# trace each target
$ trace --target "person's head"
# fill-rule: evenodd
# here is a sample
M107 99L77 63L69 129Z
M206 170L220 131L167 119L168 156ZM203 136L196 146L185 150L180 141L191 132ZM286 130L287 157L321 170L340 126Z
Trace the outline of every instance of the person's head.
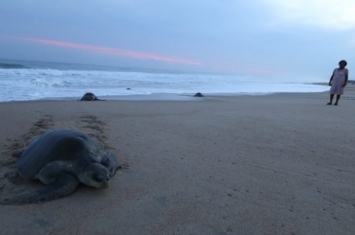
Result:
M341 60L339 63L339 67L341 68L345 68L345 67L347 64L348 63L344 60Z
M82 171L83 172L79 172L78 177L80 181L81 182L89 186L95 187L98 188L107 188L109 185L110 177L110 173L108 169L99 163L94 162L86 166Z

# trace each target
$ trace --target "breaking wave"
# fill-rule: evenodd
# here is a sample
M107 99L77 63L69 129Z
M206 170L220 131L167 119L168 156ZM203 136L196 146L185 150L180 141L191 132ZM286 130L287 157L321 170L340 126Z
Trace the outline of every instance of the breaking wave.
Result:
M307 80L294 82L292 79L273 77L262 77L242 75L218 75L175 73L160 73L136 71L120 71L68 69L64 70L54 68L47 64L43 64L42 68L36 68L31 65L27 68L20 63L4 63L0 62L0 68L0 101L23 100L31 100L47 98L56 98L75 97L80 98L85 92L91 92L100 97L107 96L153 94L165 93L176 94L193 94L200 92L207 94L219 93L220 94L253 94L283 92L318 92L327 90L329 87L306 84Z

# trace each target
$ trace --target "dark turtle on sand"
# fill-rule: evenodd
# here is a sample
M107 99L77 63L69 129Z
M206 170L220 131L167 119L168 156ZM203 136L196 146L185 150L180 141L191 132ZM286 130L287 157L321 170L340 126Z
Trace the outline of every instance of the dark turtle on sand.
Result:
M204 95L202 93L198 92L193 96L196 97L204 97Z
M20 155L17 165L17 169L20 176L26 179L38 179L46 185L45 187L36 191L19 195L0 201L0 204L17 204L36 203L48 201L67 196L74 192L80 183L97 188L108 188L110 179L114 174L118 167L116 156L112 153L106 153L100 145L86 134L72 130L53 130L44 133L33 140L24 150Z
M98 99L97 96L92 93L85 93L81 99L80 101L106 101L104 100Z

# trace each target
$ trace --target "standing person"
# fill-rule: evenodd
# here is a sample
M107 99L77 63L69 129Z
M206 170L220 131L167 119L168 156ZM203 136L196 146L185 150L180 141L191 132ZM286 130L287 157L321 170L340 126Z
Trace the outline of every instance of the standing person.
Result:
M344 87L346 86L348 79L348 69L345 68L347 64L346 60L341 60L339 63L339 68L334 69L334 70L329 82L329 86L331 86L330 93L330 102L326 104L328 105L332 105L332 100L333 102L334 95L336 95L336 101L333 105L338 105L339 100L344 91Z

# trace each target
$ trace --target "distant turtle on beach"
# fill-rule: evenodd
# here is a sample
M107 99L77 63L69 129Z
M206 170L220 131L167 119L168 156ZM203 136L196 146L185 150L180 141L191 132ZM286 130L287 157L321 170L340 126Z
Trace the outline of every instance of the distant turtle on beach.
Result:
M89 92L90 93L85 93L81 99L80 101L106 101L104 100L98 99L97 96L96 97L93 93Z
M198 92L193 96L196 97L204 97L204 95L202 93Z
M74 130L52 130L44 133L33 140L19 155L19 159L17 165L17 170L20 176L26 179L38 179L43 183L47 185L37 191L17 195L11 198L0 200L0 204L24 204L44 202L64 197L72 194L80 183L97 188L108 188L110 179L114 175L118 167L117 157L112 153L106 153L102 147L95 141L85 134Z

